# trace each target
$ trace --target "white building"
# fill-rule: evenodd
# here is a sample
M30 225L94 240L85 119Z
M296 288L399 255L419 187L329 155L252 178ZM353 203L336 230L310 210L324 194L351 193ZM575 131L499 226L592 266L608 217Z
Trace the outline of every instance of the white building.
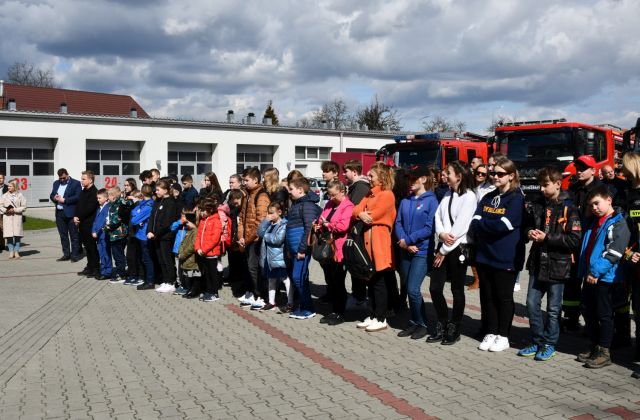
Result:
M361 151L369 153L394 140L393 133L275 126L251 122L207 122L149 118L144 111L131 97L66 90L18 87L6 84L0 88L2 107L0 111L0 171L10 179L17 179L30 206L48 206L52 182L57 178L56 170L64 166L76 180L85 168L95 171L97 187L122 185L125 178L137 178L141 170L157 168L164 174L196 174L195 181L199 182L203 173L212 170L217 174L223 188L229 175L239 172L246 167L257 166L261 168L276 167L284 177L291 169L298 169L310 177L321 177L320 162L329 159L331 152Z

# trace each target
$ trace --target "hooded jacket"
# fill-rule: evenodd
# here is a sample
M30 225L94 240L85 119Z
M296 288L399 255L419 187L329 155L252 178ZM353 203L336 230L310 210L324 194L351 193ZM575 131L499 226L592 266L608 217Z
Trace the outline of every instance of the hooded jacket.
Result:
M247 195L243 197L239 216L238 229L238 239L244 238L245 242L245 247L258 240L257 231L258 227L267 214L267 210L270 203L269 197L265 190L260 186L251 191L247 190Z
M578 255L582 233L579 214L568 194L562 190L557 200L545 200L545 204L529 203L528 215L524 232L527 238L530 230L538 229L546 233L544 242L532 244L526 267L531 275L535 275L537 281L561 282L570 278L575 259Z
M358 205L364 197L368 195L371 188L369 180L366 176L359 176L358 179L348 186L348 195L349 199L354 205Z
M269 220L265 219L261 224L258 230L258 236L262 238L260 254L260 266L264 268L265 264L267 264L269 269L282 268L286 268L286 265L284 255L284 248L287 220L286 218L282 218L279 222L274 225Z
M335 248L335 262L342 262L343 258L343 246L346 241L348 232L350 227L354 205L347 196L338 205L332 200L327 201L321 215L322 218L327 219L329 215L334 208L336 209L330 220L328 221L327 225L321 228L328 230L333 236Z
M179 214L176 207L176 200L172 197L168 196L161 199L156 200L148 223L148 232L153 233L155 241L171 241L173 237L171 230L171 225L177 218Z
M197 233L194 247L196 252L201 249L204 257L216 257L221 255L222 251L221 237L222 231L222 227L218 213L215 213L205 219L201 219L198 225Z
M622 215L615 211L611 216L606 219L601 227L597 229L598 217L591 217L583 238L578 271L578 275L581 280L589 274L595 277L600 281L610 283L623 281L625 274L625 267L619 263L624 254L629 242L631 234L627 224ZM595 240L589 261L586 261L586 251L591 235L596 235Z
M178 253L178 258L180 263L180 267L184 270L199 270L196 258L195 244L195 240L197 233L197 229L193 229L188 231L180 245Z
M439 204L434 192L427 191L418 197L414 195L404 198L400 203L395 223L395 234L398 240L404 240L407 245L413 245L417 246L419 250L415 255L427 255L430 241L433 237L434 227L434 217Z
M310 190L306 195L297 200L293 201L289 209L286 234L286 239L288 248L292 254L299 253L307 254L308 249L308 240L312 227L313 223L320 213L322 209L317 204L320 200L319 196Z
M147 229L150 216L153 209L154 202L151 198L146 200L141 200L136 207L132 210L131 219L131 223L136 239L143 241L147 241Z
M476 245L476 261L481 264L485 264L497 269L511 271L521 271L524 264L525 246L522 230L524 210L524 196L519 188L513 188L502 195L498 189L486 194L481 200L472 219L469 230Z

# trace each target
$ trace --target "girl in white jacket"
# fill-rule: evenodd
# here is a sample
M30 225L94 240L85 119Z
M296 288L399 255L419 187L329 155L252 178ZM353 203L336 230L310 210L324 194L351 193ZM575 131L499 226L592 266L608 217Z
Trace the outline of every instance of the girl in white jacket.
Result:
M439 243L433 265L434 269L431 275L430 291L432 299L438 318L438 322L435 334L428 337L426 342L440 342L444 345L452 345L460 339L460 326L463 316L465 304L464 286L468 261L466 261L461 248L467 245L467 232L477 206L473 177L468 167L460 161L454 161L447 164L447 180L450 190L439 204L435 218L436 235ZM446 279L450 281L453 298L453 306L451 320L449 320L447 304L443 292Z

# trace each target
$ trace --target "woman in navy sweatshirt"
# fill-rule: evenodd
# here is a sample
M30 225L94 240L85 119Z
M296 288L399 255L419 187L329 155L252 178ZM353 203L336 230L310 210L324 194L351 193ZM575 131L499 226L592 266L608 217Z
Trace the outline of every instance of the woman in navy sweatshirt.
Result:
M485 351L502 351L509 348L508 336L514 313L513 290L517 274L523 267L525 250L524 239L521 231L524 209L524 196L519 186L519 177L515 164L510 160L504 157L496 160L493 170L489 174L496 188L481 199L470 226L471 236L482 240L476 240L477 248L477 269L480 280L480 292L482 321L487 333L478 348Z
M409 336L413 339L420 339L427 335L425 304L421 294L421 286L427 273L427 256L430 241L433 235L433 222L438 203L436 196L433 191L434 179L433 172L427 168L418 167L408 173L410 188L412 195L401 200L395 223L395 232L401 252L400 261L400 271L407 286L407 292L409 299L410 315L409 326L398 334L399 338Z

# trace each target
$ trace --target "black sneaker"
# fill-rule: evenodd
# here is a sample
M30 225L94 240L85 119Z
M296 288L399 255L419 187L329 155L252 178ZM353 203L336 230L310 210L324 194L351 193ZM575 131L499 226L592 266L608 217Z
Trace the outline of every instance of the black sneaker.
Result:
M329 319L327 323L327 325L331 326L335 326L344 323L344 319L341 315L337 314L335 314L335 316Z
M147 283L145 283L137 286L137 290L153 290L155 289L155 285Z
M80 261L84 258L82 256L78 256L76 257L72 257L70 258L70 262L75 263Z
M320 323L323 324L328 324L331 319L339 315L335 313L331 313L331 314L325 316L320 319Z
M88 268L84 268L82 271L78 272L77 273L78 276L85 276L91 273L92 273Z
M410 338L414 340L416 340L424 338L428 334L428 330L426 327L422 326L418 326L415 331L411 334Z
M65 261L67 261L71 259L71 257L67 255L63 256L57 259L56 261L60 262Z
M417 330L418 326L414 324L412 324L405 329L401 331L396 335L399 337L408 337L410 336Z
M95 277L96 280L107 280L112 278L109 276L105 276L98 274Z

